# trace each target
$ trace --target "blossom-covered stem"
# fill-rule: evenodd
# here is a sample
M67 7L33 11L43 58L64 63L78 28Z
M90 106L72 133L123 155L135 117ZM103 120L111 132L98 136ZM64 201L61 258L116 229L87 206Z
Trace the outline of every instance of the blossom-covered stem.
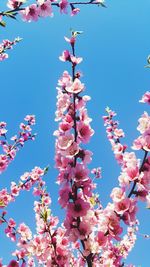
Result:
M16 38L12 41L6 39L1 42L3 43L0 43L0 61L2 61L8 58L8 53L7 55L6 51L12 49L14 45L22 40L22 39L18 37ZM1 14L0 16L1 18ZM0 22L1 24L1 20Z
M74 117L74 132L75 142L77 142L77 135L78 137L77 129L76 108L76 93L74 93L73 96L73 101ZM86 257L85 258L87 262L88 267L92 267L92 253L91 253ZM75 69L76 65L72 62L72 79L74 83L75 77ZM71 43L72 51L72 53L74 57L76 56L75 53L75 43L73 43L75 42ZM77 159L76 154L74 157L74 167L76 167L76 163ZM76 186L75 188L75 198L76 196L75 202L77 199L77 190L78 190ZM80 221L80 217L77 218L77 224L79 229ZM81 243L83 247L84 250L85 248L84 240L81 240ZM74 39L74 36L73 37Z
M73 100L74 114L74 128L75 142L77 141L77 136L76 121L76 109L75 105L76 99L76 94L73 94ZM74 82L75 78L75 66L72 62L72 79ZM75 47L73 42L71 46L72 47L72 51L74 57L75 55ZM75 163L76 161L76 155L75 157ZM76 166L76 163L75 164Z
M48 234L49 234L51 241L51 243L53 247L55 258L57 257L57 252L56 252L56 245L53 244L53 242L52 242L52 235L50 229L48 230ZM56 264L56 267L59 267L59 264L57 262L55 264ZM49 228L49 227L48 227Z
M148 153L148 151L145 151L144 157L140 168L139 171L139 173L141 173L143 169L144 164L146 160ZM136 180L135 180L131 189L130 193L128 194L128 198L130 198L134 192L135 186L136 188L136 182L137 184Z
M73 2L69 2L68 5L72 8L73 6L80 5L101 5L102 7L106 7L103 2L104 1L99 1L91 0L86 2L82 1L78 2L77 1ZM26 9L22 7L17 7L17 8L10 10L2 11L0 12L0 16L7 16L8 18L9 14L14 14L15 17L17 15L19 11L22 11ZM54 6L58 7L58 8L60 7L60 3L58 2L52 2L51 5Z

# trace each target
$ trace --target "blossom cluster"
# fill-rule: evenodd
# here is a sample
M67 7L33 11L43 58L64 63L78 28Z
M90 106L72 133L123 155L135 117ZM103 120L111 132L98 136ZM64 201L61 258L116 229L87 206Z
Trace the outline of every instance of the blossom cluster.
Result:
M133 232L135 227L137 228L137 221L136 217L137 207L137 200L127 196L126 185L113 189L111 195L113 203L108 203L107 208L103 208L97 196L94 192L96 186L90 177L90 171L87 167L91 160L92 153L84 148L84 144L88 143L94 132L90 125L91 120L87 114L86 104L90 97L84 94L85 86L81 81L81 75L79 71L76 71L76 67L83 59L76 56L74 47L77 33L74 33L70 39L65 37L65 40L71 44L72 52L65 50L59 58L62 61L71 63L72 69L72 77L66 70L58 82L58 89L56 119L59 123L59 129L53 133L57 136L56 145L56 155L55 160L59 173L57 182L60 185L59 200L60 205L66 210L66 217L64 223L66 230L66 234L71 242L73 242L82 252L78 261L81 266L90 265L92 261L93 266L121 266L122 258L123 260L132 248L135 240L135 234L130 236L129 242L126 246L123 242L118 245L116 242L121 241L121 234L123 234L123 228L121 224L122 221L129 226L130 232ZM115 149L117 160L122 163L124 176L130 178L128 186L134 179L132 172L140 166L138 161L133 153L124 153L127 147L119 143L119 138L124 136L123 130L117 128L118 124L112 120L115 113L108 109L108 116L104 117L107 127L108 137ZM102 170L94 168L91 172L95 177L99 178ZM123 240L127 239L126 234ZM126 167L130 163L129 168Z
M105 7L104 2L104 0L91 0L86 2L84 1L78 2L72 1L74 2L70 2L67 0L59 0L61 1L53 0L39 0L35 1L35 3L25 6L24 5L24 4L29 1L25 0L8 0L7 5L9 9L9 10L4 12L0 12L0 25L4 27L6 23L1 19L5 16L12 18L15 18L17 15L19 13L24 21L29 21L27 22L36 21L41 17L52 17L53 15L53 8L51 7L55 7L59 9L61 14L67 14L69 9L71 16L77 15L80 11L80 8L75 6L80 5L99 5Z
M14 45L22 40L20 39L22 38L17 37L14 41L6 40L8 39L3 40L3 41L0 45L0 61L2 61L8 58L8 53L7 55L6 51L13 48L13 44Z
M36 167L30 172L26 172L21 176L18 184L12 181L10 191L5 188L0 191L0 207L2 210L0 217L0 225L5 225L5 235L17 244L17 248L12 255L17 258L11 260L7 267L35 267L38 262L38 266L49 267L70 267L74 266L79 267L103 267L107 266L116 267L121 267L126 266L124 262L128 255L135 245L139 226L137 214L138 209L137 205L139 200L146 202L149 209L150 207L150 156L148 155L150 148L150 141L149 137L150 127L150 117L146 111L139 119L137 129L140 134L138 138L133 141L132 150L141 150L143 153L143 160L137 158L135 152L128 152L126 144L122 144L121 140L125 135L124 131L119 127L119 122L114 119L116 113L107 107L106 110L107 114L103 117L106 128L107 137L110 142L116 159L121 169L118 179L118 186L112 189L110 196L111 200L104 208L96 191L96 181L103 175L100 167L90 170L89 165L92 159L92 152L87 149L86 145L90 140L94 133L94 131L91 126L91 119L88 114L86 105L90 98L85 92L85 85L82 81L81 71L75 70L82 61L81 57L76 56L75 47L77 36L82 32L72 32L71 38L64 37L71 48L70 50L64 50L59 58L62 61L70 64L72 72L64 71L58 82L57 93L57 101L56 120L58 123L58 129L53 133L56 137L55 150L56 150L55 157L56 167L58 171L57 183L60 188L58 201L60 205L65 211L65 220L61 223L58 218L52 214L51 207L51 197L47 191L46 184L43 178L47 171L47 168L43 169ZM27 140L34 139L35 135L31 135L32 127L35 123L35 118L32 114L25 117L26 123L20 123L20 133L10 139L14 142L11 146L6 139L7 130L5 121L0 123L0 135L2 139L0 143L5 154L0 154L0 171L3 172L14 158L19 147L24 145ZM24 222L18 225L13 218L7 219L6 207L19 196L22 190L29 191L34 185L33 194L37 199L34 203L34 207L36 226L34 233L31 230ZM146 92L143 96L140 102L149 104L149 100L150 92ZM4 266L1 261L0 266ZM127 267L133 267L132 264Z
M12 145L7 139L7 131L6 126L7 126L6 122L0 122L0 145L3 151L3 154L0 154L0 173L1 173L6 170L6 169L10 163L15 157L17 152L20 148L21 147L23 147L25 142L26 142L29 140L34 140L35 138L35 134L32 134L32 127L35 123L35 116L33 115L28 115L24 118L25 122L20 124L20 129L19 134L11 137Z

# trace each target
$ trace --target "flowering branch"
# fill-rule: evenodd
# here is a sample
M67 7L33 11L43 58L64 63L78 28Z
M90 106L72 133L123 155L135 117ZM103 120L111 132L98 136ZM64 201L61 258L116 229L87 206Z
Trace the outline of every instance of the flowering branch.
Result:
M11 141L15 142L12 144L10 144L7 140L6 132L7 134L6 125L8 125L4 122L0 122L0 138L2 138L2 140L0 140L0 146L2 147L4 154L0 154L0 174L7 169L7 168L10 163L15 157L17 152L20 148L21 147L23 147L25 142L26 142L29 140L34 140L36 135L37 134L32 134L32 128L31 128L35 123L35 116L33 115L27 115L24 119L26 123L21 123L20 126L20 130L17 137L17 135L11 137Z
M0 45L0 61L2 61L8 58L8 54L4 52L6 52L8 50L13 48L13 44L14 45L22 40L21 38L17 37L14 41L4 40L3 41Z
M68 12L68 8L70 8L71 12L71 16L73 16L79 13L80 9L75 7L77 6L84 5L95 5L105 7L104 0L92 0L84 2L85 1L74 1L70 2L66 0L61 0L57 2L56 2L52 0L37 0L35 3L28 6L24 7L24 2L25 4L26 0L8 0L8 4L6 5L11 9L9 10L0 12L0 25L5 27L6 23L1 19L4 17L8 17L14 19L15 19L18 14L22 15L23 20L28 21L37 21L39 17L42 17L53 16L53 12L52 7L58 7L61 13L67 14Z

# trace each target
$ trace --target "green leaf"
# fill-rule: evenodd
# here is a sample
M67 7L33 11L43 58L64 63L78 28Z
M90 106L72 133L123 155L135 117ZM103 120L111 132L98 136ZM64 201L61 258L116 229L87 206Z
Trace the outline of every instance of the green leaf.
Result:
M44 175L47 174L47 173L49 169L49 165L45 167L44 170Z
M110 112L110 108L107 106L105 110L108 114Z
M105 4L101 3L98 5L105 8L107 8L107 6Z
M6 25L7 24L3 21L0 21L0 26L5 27Z

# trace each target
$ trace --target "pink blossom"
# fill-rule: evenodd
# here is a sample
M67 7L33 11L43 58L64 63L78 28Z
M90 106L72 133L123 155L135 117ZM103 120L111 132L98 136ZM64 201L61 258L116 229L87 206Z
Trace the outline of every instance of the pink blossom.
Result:
M113 213L109 216L108 227L109 234L117 240L121 240L120 239L119 235L121 234L123 230L121 226L120 228L119 220L116 214L114 213Z
M34 259L31 257L29 258L27 264L28 262L28 267L35 267Z
M59 127L62 132L63 132L67 131L71 129L73 125L72 124L65 121L63 121L63 122L59 124Z
M66 186L63 187L59 192L60 197L58 201L59 201L59 202L62 207L66 207L68 203L69 198L71 191L70 187L66 185Z
M2 208L6 206L13 200L12 196L8 193L7 189L2 189L0 192L0 208Z
M150 129L149 129L145 131L143 135L144 142L143 147L146 151L150 151Z
M132 181L138 179L139 173L139 168L136 166L135 168L129 167L129 169L128 167L126 171L128 176L129 176L130 181Z
M71 44L72 45L74 45L76 40L76 38L72 36L71 38L65 37L64 37L66 41L67 42Z
M92 172L95 176L95 178L101 178L101 168L99 167L98 168L94 168L91 170L91 174Z
M36 4L32 4L32 5L26 7L25 10L19 12L22 14L23 20L30 22L33 21L37 21L38 19L39 14L39 10Z
M2 61L8 58L8 54L6 53L0 53L0 61Z
M79 163L78 163L74 169L73 172L73 178L74 178L76 182L80 182L88 180L89 176L88 178L89 171L90 170L86 169L84 165Z
M117 129L117 127L114 131L114 135L118 138L126 136L125 135L122 129Z
M147 208L150 209L150 194L148 194L146 198L147 204Z
M90 222L89 224L87 220L87 222L85 221L81 221L79 226L79 230L78 228L77 233L78 239L83 240L87 237L88 237L92 230L92 228L90 224Z
M68 158L72 158L79 153L79 145L75 142L73 142L66 150L62 151L61 152L62 155L68 157Z
M71 59L70 52L67 50L65 50L65 52L64 50L62 54L59 58L60 60L65 62L66 61L70 61Z
M17 232L21 235L21 239L25 241L30 240L32 238L32 234L31 231L28 226L27 226L23 223L21 223L17 229Z
M124 190L118 187L117 187L113 188L113 189L110 196L111 196L112 200L115 202L119 202L125 198L125 194Z
M90 126L81 121L80 123L79 121L77 128L78 126L78 136L80 140L84 143L90 142L89 141L91 137L94 133L94 129L93 131Z
M7 168L9 161L8 162L8 157L6 155L0 154L0 173L1 173Z
M100 246L105 246L107 241L107 237L106 234L105 236L103 232L99 231L97 235L96 240L97 241L99 246L102 247Z
M63 136L61 136L59 137L58 142L58 148L62 149L63 150L68 149L70 147L74 140L74 136L71 134Z
M43 17L52 16L53 16L51 4L51 1L49 0L45 0L47 1L41 0L43 1L40 0L40 2L38 8L39 16Z
M8 265L7 267L19 267L19 263L15 260L11 260L11 261Z
M35 115L25 115L27 116L23 119L26 121L31 125L34 125L35 123Z
M145 103L146 103L150 105L150 93L148 90L142 97L142 99L138 102Z
M86 215L89 208L90 208L90 205L87 201L86 203L83 199L79 199L74 202L76 203L69 203L67 207L68 209L69 214L74 217L86 216L84 215Z
M122 215L123 213L129 209L130 205L130 199L128 198L124 199L123 199L120 201L115 203L115 210L117 213Z
M18 187L17 185L15 182L11 182L11 192L12 196L18 196L20 191L19 185Z
M74 83L71 84L66 86L66 88L65 88L67 92L77 94L84 90L84 84L82 84L80 80L77 78L72 82Z
M68 14L67 13L68 1L66 0L61 0L59 4L61 14L62 13Z
M12 228L14 228L16 225L16 223L11 217L8 222L8 226Z
M75 67L76 65L81 63L83 59L80 57L76 57L71 55L71 61Z
M150 129L150 117L147 112L144 112L144 113L139 120L138 119L139 124L137 128L138 132L139 130L142 135L145 131Z
M26 3L26 0L8 0L7 6L11 9L16 9L20 7L25 1Z
M73 10L71 12L71 16L77 15L80 11L80 9L78 8L73 8Z

